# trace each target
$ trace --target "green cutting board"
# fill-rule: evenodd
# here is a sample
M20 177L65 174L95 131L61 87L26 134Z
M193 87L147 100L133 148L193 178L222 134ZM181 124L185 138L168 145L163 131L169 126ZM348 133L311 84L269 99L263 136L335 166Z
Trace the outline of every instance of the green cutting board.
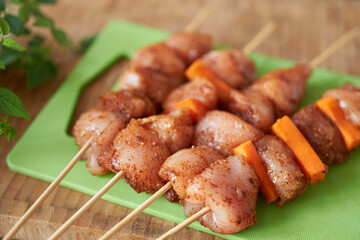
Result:
M51 182L69 162L79 149L74 142L74 137L67 135L67 129L79 96L83 88L116 61L121 58L131 58L138 48L148 44L163 40L168 36L167 32L127 22L118 21L108 24L72 72L46 105L7 157L7 163L10 169L19 173ZM351 158L344 163L330 168L325 180L314 186L309 186L305 193L292 202L287 204L283 208L267 204L260 196L257 204L257 213L258 223L250 228L239 233L231 235L219 235L228 239L277 239L281 238L294 239L360 239L360 149L352 153ZM360 87L360 78L341 74L317 68L308 83L306 95L302 107L318 99L325 90L339 86L346 82L351 82ZM93 195L112 178L113 174L97 177L90 175L85 166L85 161L80 161L71 171L60 184L61 185L88 194ZM103 199L131 208L135 208L150 196L144 193L138 194L121 179L109 192L104 195ZM183 213L183 208L178 204L171 203L162 197L144 211L158 217L179 223L186 219ZM251 58L255 61L257 70L259 76L273 69L291 66L292 62L285 60L281 60L258 54L251 54ZM196 222L191 227L208 233L216 235Z

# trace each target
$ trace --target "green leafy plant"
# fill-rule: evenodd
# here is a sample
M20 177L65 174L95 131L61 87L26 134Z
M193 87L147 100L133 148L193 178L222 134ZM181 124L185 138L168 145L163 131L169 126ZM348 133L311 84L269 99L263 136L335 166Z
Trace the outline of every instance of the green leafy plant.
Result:
M40 8L41 4L53 4L57 2L54 0L13 0L5 2L4 0L0 0L0 12L1 26L4 26L6 31L2 35L4 38L1 44L0 61L1 68L22 68L26 70L27 74L27 84L28 88L34 88L44 83L57 75L57 69L55 65L51 60L50 55L50 49L44 46L44 38L38 34L34 34L31 30L37 27L49 29L57 43L66 47L72 47L72 44L65 32L58 28L56 26L52 19L51 19L41 12ZM25 36L30 39L27 44L26 50L14 41L8 34L16 36Z
M57 0L9 0L11 1L0 0L0 69L20 68L26 70L27 77L27 85L29 89L39 86L57 75L57 69L55 65L51 60L50 55L50 48L44 46L45 39L41 36L33 33L31 29L37 27L48 28L57 43L66 47L72 47L72 43L63 30L58 29L52 20L40 11L41 4L54 4ZM4 88L0 88L0 112L12 116L26 118L30 118L23 106L21 101L14 93L9 90ZM16 136L16 129L10 125L10 118L3 114L0 121L0 137L5 135L9 141ZM26 49L14 40L14 36L18 37L24 36L30 39L27 43Z
M9 90L4 88L0 88L0 111L8 115L25 118L28 119L29 117L28 113L25 110L21 101L14 93ZM6 135L7 139L10 140L15 137L16 133L16 129L13 127L11 127L9 123L10 119L8 116L1 116L2 121L0 123L0 137L4 135Z

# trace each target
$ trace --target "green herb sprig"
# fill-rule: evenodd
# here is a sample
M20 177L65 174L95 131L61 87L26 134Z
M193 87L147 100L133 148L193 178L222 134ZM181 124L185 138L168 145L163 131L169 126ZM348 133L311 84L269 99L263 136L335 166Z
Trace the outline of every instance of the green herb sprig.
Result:
M29 115L28 114L24 108L22 103L20 99L12 92L9 90L4 88L0 88L0 111L8 115L29 119ZM16 130L13 126L12 128L9 123L10 119L8 116L1 116L2 121L0 123L0 137L4 135L6 135L8 141L14 138L16 134Z
M52 34L57 43L66 47L72 47L72 43L67 36L64 31L56 27L52 19L51 19L41 12L40 7L41 4L53 4L57 2L54 0L13 0L5 2L4 0L0 0L0 23L4 28L5 32L2 33L3 41L1 42L0 65L3 68L22 68L26 70L27 74L27 85L29 89L34 88L44 83L57 75L57 68L50 58L50 49L44 46L44 38L38 34L34 34L31 30L35 27L48 28ZM10 35L19 36L28 36L31 40L27 43L26 50L9 37ZM31 27L29 22L30 18L34 20Z
M44 46L44 38L37 34L35 34L30 30L34 27L41 27L49 29L57 43L66 47L72 47L72 44L65 32L57 28L52 20L40 11L40 4L54 4L57 0L12 0L8 1L0 0L0 69L4 70L10 68L18 68L25 69L27 74L27 85L29 89L34 88L44 83L57 75L57 69L55 65L51 60L50 55L50 49ZM24 108L20 99L14 93L9 90L4 88L0 88L0 112L2 115L0 121L0 136L6 136L9 141L14 138L16 134L16 129L10 125L10 117L5 115L7 115L29 119L29 115ZM22 46L13 39L13 36L26 36L30 38L27 44L26 48ZM35 19L31 27L29 21L31 19Z

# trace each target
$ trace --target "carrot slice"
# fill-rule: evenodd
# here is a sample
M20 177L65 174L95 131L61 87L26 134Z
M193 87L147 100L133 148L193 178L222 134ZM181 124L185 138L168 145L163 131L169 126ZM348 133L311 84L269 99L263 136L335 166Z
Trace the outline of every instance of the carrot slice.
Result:
M311 185L313 185L320 181L324 180L325 176L327 172L327 166L322 163L322 162L310 145L305 138L298 129L288 116L285 116L275 122L271 128L272 132L277 136L283 140L292 150L303 173L304 173L307 180Z
M250 140L234 148L233 151L235 155L242 155L246 158L247 163L253 167L257 176L261 183L260 188L260 190L263 195L268 203L270 203L274 201L278 198L278 194L273 183L270 179L264 164L255 147L251 141Z
M193 81L197 79L198 78L203 78L213 83L217 89L219 96L220 101L224 102L228 100L227 99L232 88L222 81L220 77L209 68L205 65L201 59L197 59L186 71L185 74L187 78L191 81Z
M187 108L190 110L192 119L196 122L200 121L205 115L207 111L207 107L204 104L197 100L193 98L189 98L175 104L172 108L175 109L183 108Z
M330 96L321 99L316 102L316 106L332 120L338 127L343 137L346 146L349 151L354 148L360 144L360 130L356 127L348 120L345 117L343 110L336 99Z

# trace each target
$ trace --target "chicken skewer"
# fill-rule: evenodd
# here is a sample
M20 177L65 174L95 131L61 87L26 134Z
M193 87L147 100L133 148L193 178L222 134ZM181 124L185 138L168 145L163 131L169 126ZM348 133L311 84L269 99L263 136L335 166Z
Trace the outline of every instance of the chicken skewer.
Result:
M184 37L184 34L175 34L174 36L166 41L168 41L167 44L171 46L171 42L175 42L175 45L176 45L176 38L181 39L180 42L181 43L189 44L188 43L190 42L183 41L188 39L183 39L183 38L188 36L185 35ZM108 184L101 190L102 194L97 194L92 201L84 206L83 210L84 210L90 207L90 205L103 195L106 191L102 191L106 188L107 190L111 185ZM203 54L204 51L207 51L207 48L204 49L204 46L197 46L202 48L198 53L194 55L194 51L191 49L189 50L192 50L191 55L187 56L185 56L185 61L187 57L190 58L195 58L202 54ZM140 60L140 62L143 60L143 62L147 62L148 63L147 59L149 59L149 57L145 55L145 59L143 59L140 57L139 56L143 55L141 53L138 53L138 57L136 56L134 57L133 62L136 62ZM179 53L180 56L186 48L187 47L186 45L185 49L180 46L180 48L175 50L177 50ZM155 47L155 48L152 49L156 51L159 50L155 46L151 46L147 47L150 48ZM125 72L124 76L125 80L127 78L131 78L128 73L127 77ZM114 177L118 180L120 177L121 176L120 173ZM159 99L153 98L152 98L155 102ZM148 90L150 89L145 89L146 93L149 93ZM160 62L153 62L156 64L154 65L158 64ZM155 65L155 73L157 70ZM68 219L70 220L66 223L69 223L71 219ZM161 65L157 67L162 67L162 65ZM132 70L130 68L130 74ZM151 97L152 97L151 93L150 96ZM137 88L134 89L138 90ZM200 14L205 14L203 13L202 13ZM136 71L138 71L137 68ZM60 231L56 232L59 233L59 232ZM176 48L176 46L173 46L175 47ZM150 57L151 60L151 55Z
M356 36L357 32L353 30L349 32L343 36L326 50L324 51L328 53L323 53L318 56L322 56L321 59L324 60L326 55L328 56L331 54L328 52L333 52L348 41L355 36ZM202 214L197 214L196 217L187 220L181 224L174 228L169 231L157 239L164 239L169 236L173 234L190 224L197 219L207 214L211 209L210 207L204 207L201 211ZM315 64L320 64L319 57L316 57L311 63L311 64L314 68ZM300 191L300 192L304 190L304 189Z
M213 53L211 52L203 56L202 58L195 61L186 72L189 78L195 81L195 77L203 75L208 76L210 80L214 83L219 91L219 97L224 109L240 117L264 131L268 131L271 125L274 120L295 110L298 103L300 102L305 90L305 86L302 81L306 80L312 72L312 68L331 54L342 44L356 35L357 30L355 29L346 34L332 45L325 51L312 60L308 65L304 64L300 64L288 69L280 69L267 74L259 79L251 86L242 91L238 91L238 89L234 89L235 85L241 83L241 81L226 81L216 70L216 64L209 62L209 58ZM294 101L285 103L284 99L277 97L282 92L288 92L287 98L294 98ZM286 83L290 81L299 85L294 84L292 88L288 88ZM276 111L271 107L275 105L281 111ZM258 91L263 92L259 97ZM272 81L275 77L279 81Z
M48 239L56 239L68 228L115 183L124 176L126 181L130 182L130 185L138 191L154 192L162 186L161 178L157 177L157 172L152 172L151 169L157 168L162 159L166 159L171 153L183 148L188 147L191 142L193 133L193 122L206 112L206 108L200 103L199 102L198 112L193 112L191 108L183 107L178 108L168 114L157 115L142 119L132 120L125 129L121 130L114 140L113 146L102 153L100 159L104 159L101 165L116 172L116 175L94 196L71 217L53 234ZM173 134L168 133L169 129L175 129ZM145 156L148 161L145 166L143 159ZM116 158L120 158L118 163L112 160ZM126 169L119 167L126 166ZM117 148L118 152L113 151ZM144 174L145 170L149 173Z
M80 215L76 214L71 218L57 231L49 238L57 238L66 228L70 226L73 221L81 215L82 212L83 214L83 209L87 208L91 205L87 204L80 210L79 214ZM273 27L271 24L270 28L268 25L265 29L266 30L265 32L267 35ZM145 190L146 191L151 191L145 187L146 188L141 187L139 191ZM258 42L259 42L259 37L255 40ZM126 174L125 177L128 178L128 177L126 176L130 174ZM150 120L151 123L154 120ZM184 146L181 148L185 147L187 146ZM91 201L92 203L95 201ZM192 140L190 139L189 139L190 141ZM159 150L160 149L156 150L159 151ZM266 33L267 31L268 33ZM131 130L131 127L130 128Z
M304 178L298 167L294 169L294 155L286 144L278 138L273 136L267 135L254 143L258 152L267 168L267 172L275 185L279 196L277 205L281 206L285 203L292 200L306 189L305 179L300 181L299 177ZM335 154L344 146L343 137L332 133L338 131L338 127L327 117L318 115L325 115L319 110L314 111L314 105L312 104L298 111L293 118L294 124L308 127L312 125L309 130L325 128L323 132L314 131L311 136L305 135L308 141L313 136L321 135L317 139L323 146L320 148L315 145L314 149L324 163L327 163L328 155L321 154L325 148L331 156L335 156L339 160L343 161L348 157L348 150L345 150L347 154L338 156ZM196 177L189 186L187 193L190 199L202 196L203 202L209 202L215 197L209 193L210 186L206 187L203 185L197 185L204 181L206 185L210 181L213 188L217 183L205 176L211 173L216 178L212 170L216 167L212 166L206 173L201 173L202 177ZM322 99L326 98L330 94L336 94L339 102L355 103L359 103L360 99L360 89L350 84L339 88L325 92ZM360 119L360 112L349 104L342 108L344 112L351 112L351 115L347 115L347 119L351 121L358 129L358 139L360 139L360 129L352 119ZM192 215L192 213L198 212L197 217L201 217L210 211L209 207L203 208L200 213L201 206L185 204L185 208L186 215ZM158 239L163 239L172 234L185 227L187 223L193 221L195 217L187 220ZM211 216L207 218L203 217L202 222L209 222L205 225L217 233L221 228L221 224L212 224L210 220ZM342 143L340 146L335 146L327 142ZM221 216L216 216L216 221L221 221ZM219 233L233 233L223 230ZM355 93L350 97L346 94L351 93ZM356 145L360 145L360 140L358 140ZM219 211L212 213L218 215ZM305 133L311 132L305 129ZM289 178L290 174L295 178ZM199 196L199 188L202 193ZM250 225L255 224L253 220ZM226 185L223 180L222 185ZM223 195L221 199L226 199ZM203 177L208 180L202 180ZM243 227L249 227L248 224ZM300 113L300 117L296 116ZM218 161L215 165L219 165ZM233 202L229 200L229 203Z
M154 201L163 194L157 194L153 196L147 201L142 204L135 210L129 215L126 217L108 232L112 232L108 234L105 234L102 239L106 239L116 232L116 228L118 230L133 218L135 217ZM158 190L163 193L165 193L167 189L168 190L173 186L171 179L171 173L175 172L170 170L167 171L170 175L166 174L166 170L165 170L165 175L161 176L168 182L162 189ZM290 102L294 100L293 94L288 94L292 96L284 101L285 102ZM176 95L183 96L187 96L188 95L182 93L181 89L176 89L178 90L174 90L179 92L180 93ZM300 99L296 102L299 103L301 98L302 98L303 91L301 91L302 93L298 99ZM296 107L296 103L295 106L291 108L294 110ZM166 195L175 195L173 194L169 194L169 191ZM217 123L218 126L222 124L223 123ZM295 83L294 86L299 86L299 85ZM274 123L271 119L270 124ZM207 137L203 134L200 134L200 136L204 136ZM163 174L160 170L160 176ZM304 89L305 83L303 87L299 87ZM278 93L278 97L282 96ZM179 98L175 97L173 98L177 99ZM193 156L194 159L197 156ZM196 164L192 165L196 167ZM162 168L166 165L165 163ZM169 96L171 99L171 94ZM191 87L194 89L194 86ZM179 188L176 190L179 191ZM195 167L195 169L199 170ZM184 181L186 181L186 177ZM209 161L208 166L210 163ZM307 79L307 77L304 78ZM292 112L287 112L290 113Z
M287 140L288 146L285 142L274 136L267 135L260 140L255 142L256 150L261 157L263 163L266 167L266 171L274 185L276 185L276 190L279 194L277 205L283 206L284 203L292 200L305 190L304 180L300 181L297 180L299 173L293 172L290 159L294 159L294 155L291 151L297 153ZM309 127L311 125L310 129L319 129L325 126L324 132L320 133L321 138L316 139L323 142L322 148L316 147L314 149L317 154L322 153L324 148L327 149L330 155L334 155L339 150L339 146L329 145L328 142L332 141L336 143L345 141L344 134L339 138L338 134L332 134L342 128L334 123L326 112L324 117L318 115L324 115L322 106L315 111L306 109L314 109L314 103L300 110L293 118L293 122L296 118L299 124L301 120L305 120L300 125ZM197 199L201 196L208 196L199 201L207 204L207 206L211 205L211 199L218 198L209 193L212 188L217 188L216 193L221 192L219 188L213 180L206 177L207 174L210 174L215 167L211 166L206 173L202 173L193 180L189 185L187 192L188 198L186 201L192 200L190 206L185 206L185 212L189 211L186 216L198 211L196 208L201 208ZM353 103L360 103L360 88L354 86L350 84L347 84L342 87L327 91L320 100L316 102L317 107L320 102L328 99L327 95L336 93L339 98L334 101ZM221 218L219 211L213 206L211 207L214 217L213 224L211 215L207 217L202 217L202 224L219 233L232 233L238 231L225 230ZM356 127L357 135L357 141L353 148L360 144L360 129L353 120L353 118L360 119L360 113L350 105L342 105L343 112L350 112L353 114L345 116L347 120ZM350 148L347 148L347 155L339 156L342 162L348 157ZM326 162L326 155L318 155L323 162ZM246 225L236 230L240 230L255 223L254 220L250 225ZM355 94L350 97L345 95L350 91ZM296 177L292 180L288 177L290 174ZM304 117L300 120L297 116L298 113ZM205 187L209 180L212 186ZM313 136L319 135L319 132L314 131ZM202 211L207 213L208 209L204 208ZM162 239L170 235L165 235L158 239ZM181 224L178 228L182 228L185 224ZM175 232L173 228L168 234ZM221 199L226 199L222 194ZM245 215L245 220L250 218ZM306 115L300 112L305 111ZM239 194L236 198L241 198ZM248 205L243 205L246 209ZM289 193L293 192L292 197ZM219 165L218 162L213 165ZM203 180L204 176L207 181ZM216 206L221 205L219 202ZM342 106L338 103L338 107ZM306 137L309 141L309 136ZM215 179L217 177L213 174ZM229 225L234 224L230 222ZM233 199L234 200L229 202L237 201Z
M144 209L171 188L171 184L168 183L160 189L151 197L143 204L129 215L122 221L111 230L103 238L105 239L117 232L120 227L124 225L133 218L137 216ZM200 97L199 101L205 102L209 104L208 109L212 109L217 102L211 103L214 101L203 101L206 99L201 99L204 97L197 93L201 92L199 89L203 90L207 83L204 81L199 84L199 87L191 86L192 82L188 86L192 88L190 95L188 94L182 94L187 90L187 87L178 89L177 93L181 98L176 97L171 100L172 104L169 104L163 108L169 110L175 104L176 100L178 101L185 98L192 97L198 98ZM246 46L245 49L248 51L250 51L263 41L275 28L275 25L271 22L266 25ZM205 91L209 96L209 90L205 90ZM207 100L210 99L212 98L207 98Z
M92 144L93 141L95 140L94 137L90 137L86 142L85 141L79 151L64 169L55 179L49 186L42 194L26 212L12 228L4 237L4 239L11 239L22 226L31 216L46 198L55 188L80 159L84 156L85 153ZM211 12L215 7L212 5L208 5L202 9L194 19L189 24L185 29L186 32L192 32L201 25L203 21ZM201 57L202 51L197 52ZM206 52L206 48L202 50Z
M231 155L233 151L232 149L239 144L245 140L251 139L252 140L259 138L260 134L253 131L255 134L251 135L247 135L244 133L251 129L249 125L244 124L244 122L236 117L230 114L226 114L218 111L214 111L207 114L205 118L197 126L195 134L194 144L198 146L205 145L211 146L220 151L220 153L226 156ZM164 175L164 173L159 172L167 182L172 180L171 174L181 174L169 166L167 171L171 175ZM290 94L290 97L283 97L283 95L289 95L288 93L282 92L277 95L279 99L284 99L282 103L292 102L294 101L293 94ZM292 88L292 86L288 84L287 88ZM225 132L224 128L229 129ZM276 79L271 80L276 82ZM271 124L274 122L270 120ZM293 114L290 111L289 114ZM191 157L195 159L195 156ZM192 164L196 166L196 163ZM269 81L267 84L271 83ZM183 181L187 181L186 179Z

